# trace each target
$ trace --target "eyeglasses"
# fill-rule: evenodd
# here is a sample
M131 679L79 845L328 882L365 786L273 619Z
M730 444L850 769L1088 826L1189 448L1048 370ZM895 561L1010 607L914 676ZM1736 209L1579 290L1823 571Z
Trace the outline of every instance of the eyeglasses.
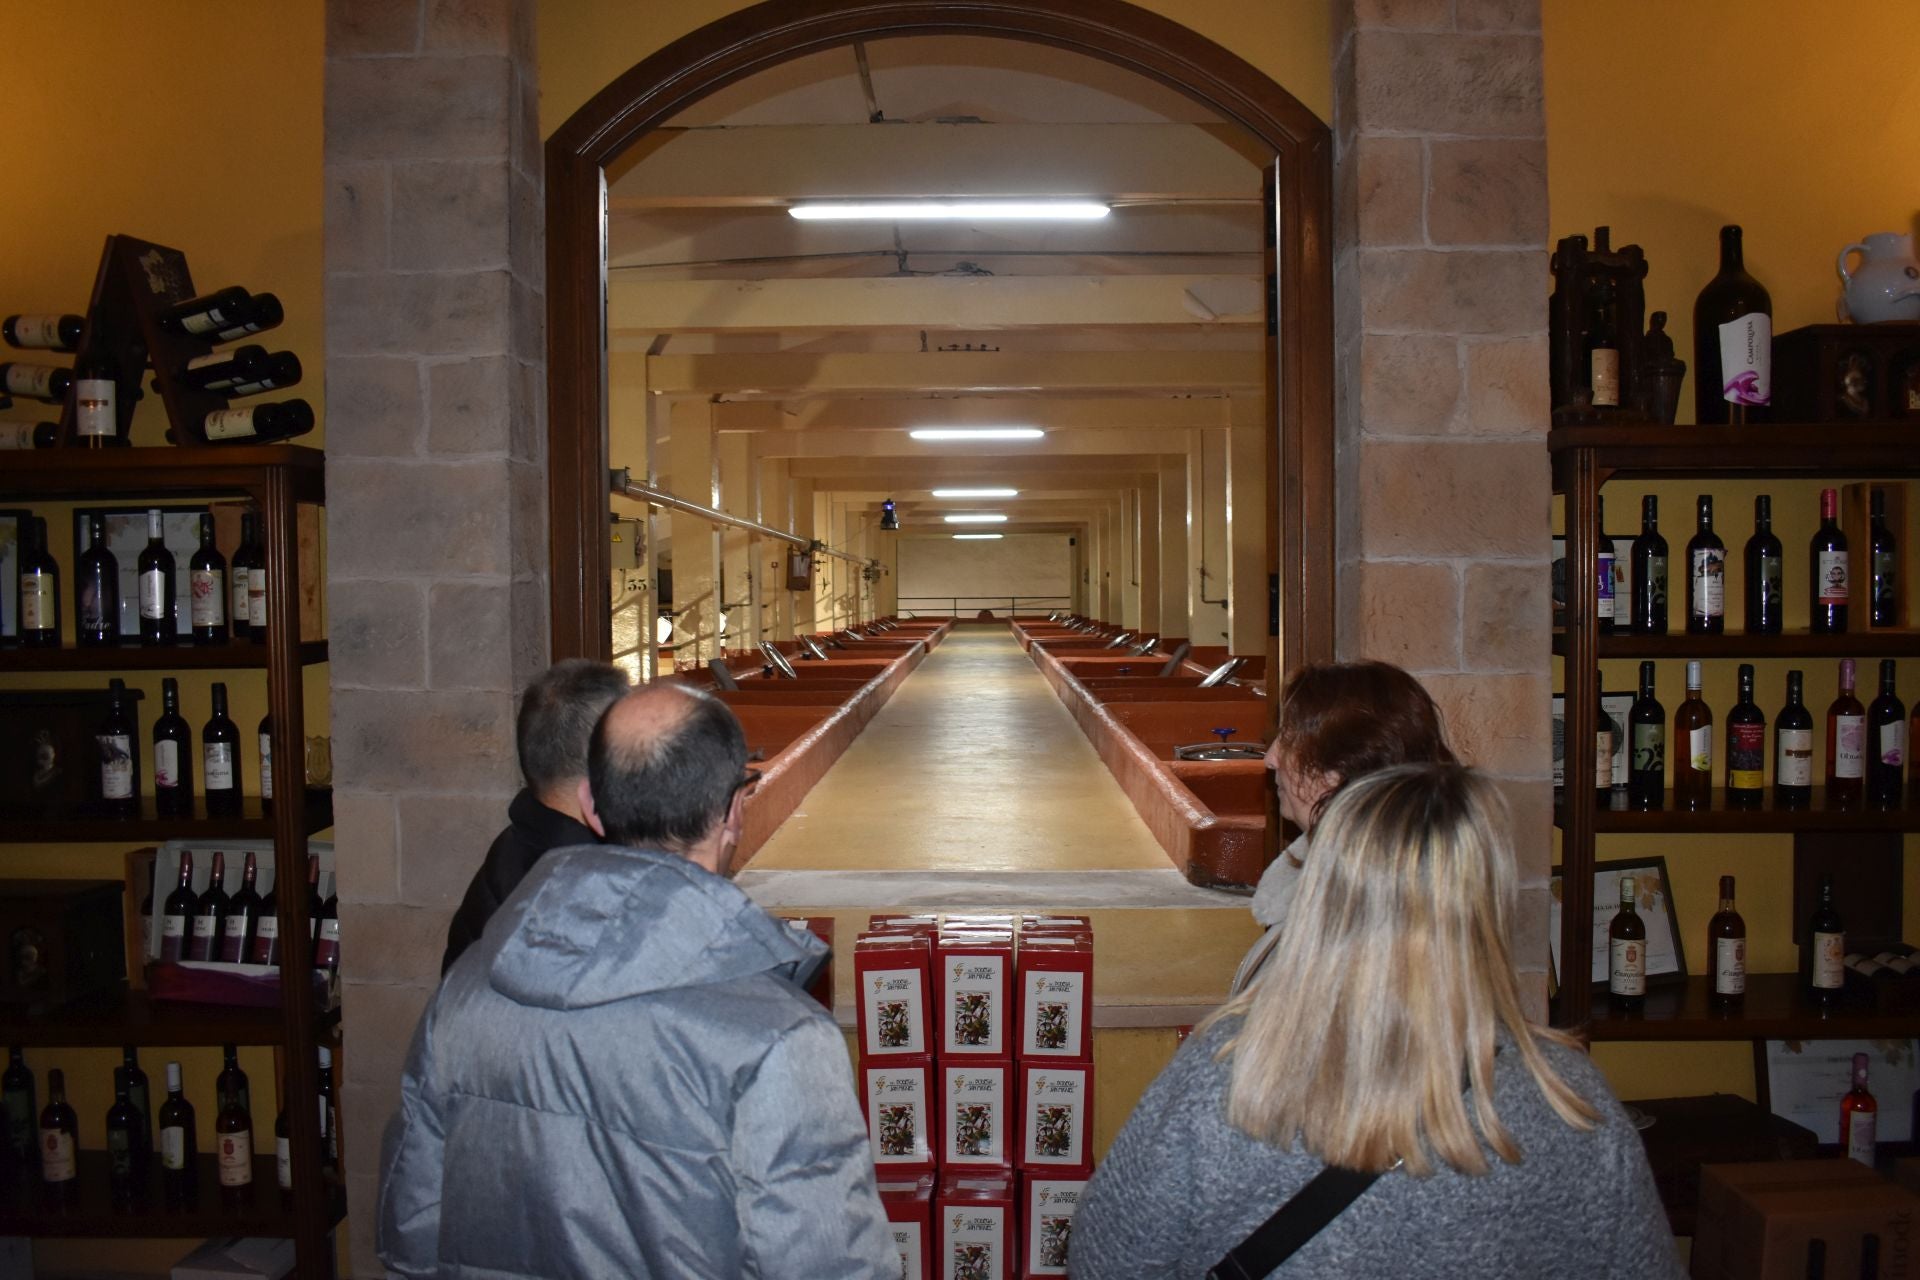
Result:
M751 797L763 777L761 770L749 769L744 770L742 777L735 783L729 798L730 802L733 796L743 794L747 797Z

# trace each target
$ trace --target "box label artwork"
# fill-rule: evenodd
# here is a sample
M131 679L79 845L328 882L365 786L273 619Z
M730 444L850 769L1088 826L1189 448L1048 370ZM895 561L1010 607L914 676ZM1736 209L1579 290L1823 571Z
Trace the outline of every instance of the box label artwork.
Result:
M1086 1096L1084 1073L1032 1072L1030 1076L1026 1115L1026 1159L1029 1164L1081 1165L1084 1161L1084 1148Z
M922 981L923 969L868 970L863 979L863 996L867 1003L868 1054L925 1054Z
M916 1222L907 1223L896 1222L889 1224L895 1248L900 1258L900 1280L925 1280L922 1268L922 1226Z
M946 959L946 993L948 1005L946 1012L945 1050L949 1052L997 1056L1006 1052L1001 1043L1001 1016L1004 982L1004 962L1000 957L961 955Z
M944 1220L945 1233L942 1280L1005 1280L1006 1211L1001 1207L963 1205L950 1206Z
M1024 1001L1022 1039L1022 1052L1026 1055L1078 1058L1082 1056L1081 1033L1084 976L1077 972L1034 971L1030 973Z
M877 1068L867 1071L869 1126L874 1158L877 1166L927 1164L931 1155L928 1134L924 1075L920 1071Z
M954 1067L947 1070L945 1161L955 1164L1001 1165L1010 1162L1006 1131L1006 1068L980 1068Z
M1056 1181L1036 1180L1030 1184L1029 1205L1027 1274L1031 1276L1066 1276L1073 1219L1087 1183L1079 1180Z

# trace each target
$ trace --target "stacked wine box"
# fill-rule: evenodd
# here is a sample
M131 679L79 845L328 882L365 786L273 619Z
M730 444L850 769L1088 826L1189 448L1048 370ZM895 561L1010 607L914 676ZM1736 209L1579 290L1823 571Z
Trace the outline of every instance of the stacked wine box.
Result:
M858 1081L879 1182L906 1278L965 1276L996 1280L1066 1276L1072 1216L1090 1177L1094 1068L1091 1057L1093 933L1085 916L875 915L854 946L859 1046Z

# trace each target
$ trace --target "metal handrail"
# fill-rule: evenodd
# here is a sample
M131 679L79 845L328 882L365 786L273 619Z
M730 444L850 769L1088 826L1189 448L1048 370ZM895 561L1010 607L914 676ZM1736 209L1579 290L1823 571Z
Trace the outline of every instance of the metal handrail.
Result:
M1068 596L1027 596L958 595L949 597L931 596L896 597L896 608L907 616L915 616L915 610L909 606L914 602L926 602L921 611L932 612L930 605L943 602L948 605L948 616L959 616L962 601L968 602L969 609L986 608L990 610L1000 607L1000 602L1005 602L1005 609L1010 614L1018 612L1023 605L1031 609L1071 607L1072 599Z
M870 564L878 565L878 561L830 548L814 540L693 502L662 490L634 482L627 468L612 468L610 472L610 491L614 494L634 499L655 507L679 511L711 522L741 529L823 555L831 556L864 566Z

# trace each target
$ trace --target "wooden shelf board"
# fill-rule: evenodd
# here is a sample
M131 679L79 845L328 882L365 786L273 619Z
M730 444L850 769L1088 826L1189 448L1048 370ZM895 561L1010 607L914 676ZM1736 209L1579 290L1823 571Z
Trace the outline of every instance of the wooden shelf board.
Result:
M99 672L198 670L264 670L268 663L268 646L246 641L203 646L186 643L170 646L123 645L97 648L70 647L42 649L14 647L0 650L0 673L47 671ZM298 659L302 665L313 665L329 661L327 641L302 642Z
M1892 808L1867 807L1829 808L1823 788L1814 788L1811 803L1805 808L1780 808L1769 789L1759 808L1728 808L1725 790L1716 787L1705 809L1689 809L1676 806L1671 790L1663 794L1663 808L1650 810L1628 809L1625 791L1614 791L1611 808L1595 809L1594 820L1595 833L1789 833L1807 831L1920 831L1920 810L1908 804ZM1564 828L1567 818L1564 799L1556 798L1555 824Z
M1549 432L1548 449L1555 456L1591 449L1596 465L1612 479L1629 476L1818 477L1874 474L1887 477L1920 476L1920 450L1913 449L1914 433L1910 426L1831 424L1762 424L1747 426L1670 426L1662 424L1562 427ZM1556 468L1556 488L1564 487Z
M109 1186L109 1158L105 1152L81 1151L78 1158L78 1179L63 1197L56 1199L37 1176L18 1176L0 1186L0 1235L46 1237L170 1238L238 1236L291 1237L296 1234L295 1215L278 1190L275 1158L271 1155L254 1157L254 1183L241 1200L229 1200L219 1185L216 1162L212 1154L197 1157L198 1189L190 1201L171 1207L164 1200L158 1154L149 1163L144 1194L131 1205L115 1206ZM328 1226L337 1225L345 1216L344 1188L328 1182Z
M1738 1010L1722 1011L1711 1006L1706 977L1691 977L1683 984L1649 987L1643 1012L1627 1015L1613 1012L1606 994L1596 993L1587 1034L1594 1041L1714 1041L1768 1039L1859 1039L1902 1038L1920 1035L1920 1009L1897 1013L1881 1012L1849 992L1834 1006L1821 1007L1803 995L1798 974L1749 974L1746 994Z
M1920 656L1920 631L1908 629L1853 630L1839 635L1815 635L1802 631L1771 635L1752 635L1736 632L1719 635L1691 635L1680 631L1658 636L1620 633L1595 637L1600 659L1619 658L1668 659L1865 658ZM1552 635L1552 653L1565 657L1570 639L1562 629Z
M46 1013L23 1016L15 1009L0 1010L0 1043L28 1046L85 1047L223 1045L283 1045L286 1041L285 1019L281 1009L155 1001L144 991L125 991L81 1001ZM317 1028L325 1028L338 1020L338 1009L318 1014Z
M319 501L324 474L324 455L319 449L283 444L231 447L58 448L14 453L0 475L0 500L90 499L105 496L177 494L229 491L244 492L258 486L268 471L278 468L294 472L300 501Z
M162 816L156 812L152 795L142 796L140 816L116 817L85 809L55 815L0 809L0 840L11 843L66 843L111 841L156 842L172 839L273 839L273 817L265 812L257 796L244 796L241 814L232 816L208 816L202 798L196 798L192 815ZM331 788L308 788L305 831L309 836L333 824Z

